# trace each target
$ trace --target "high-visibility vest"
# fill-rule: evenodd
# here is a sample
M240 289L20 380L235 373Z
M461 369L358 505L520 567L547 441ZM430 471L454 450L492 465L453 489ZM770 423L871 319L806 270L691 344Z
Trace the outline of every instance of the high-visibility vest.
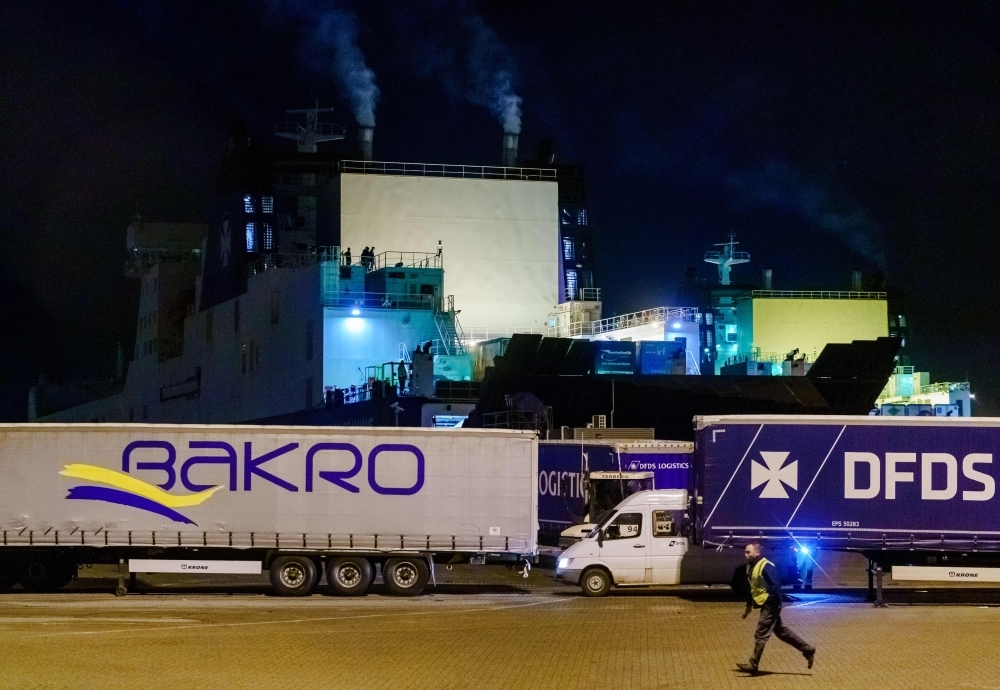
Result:
M750 580L751 594L753 601L759 606L763 606L769 596L763 576L763 570L766 565L774 565L765 558L761 558L754 566L751 572Z

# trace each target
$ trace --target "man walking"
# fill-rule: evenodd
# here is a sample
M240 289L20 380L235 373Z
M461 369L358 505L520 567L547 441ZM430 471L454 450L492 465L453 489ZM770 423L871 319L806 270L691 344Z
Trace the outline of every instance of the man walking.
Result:
M773 632L779 639L794 647L804 655L808 668L812 668L816 650L797 635L781 621L781 613L780 582L774 564L762 556L762 544L758 541L753 541L745 548L746 570L749 586L749 592L745 611L742 618L746 618L753 608L760 608L761 612L755 635L755 645L753 653L748 663L738 663L737 667L742 671L754 674L758 672L759 663L766 644Z

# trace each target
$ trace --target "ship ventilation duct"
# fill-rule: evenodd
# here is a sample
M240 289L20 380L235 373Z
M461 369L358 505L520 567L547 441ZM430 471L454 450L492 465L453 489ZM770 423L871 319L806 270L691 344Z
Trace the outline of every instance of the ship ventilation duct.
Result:
M762 273L763 281L763 289L768 291L773 290L773 276L772 269L763 269Z
M862 272L859 270L852 271L852 276L851 283L853 291L862 291Z
M502 165L506 167L513 167L517 166L518 148L519 134L515 133L505 132L503 139Z
M358 133L358 140L359 156L362 161L372 161L373 150L372 152L374 127L366 126L359 126Z

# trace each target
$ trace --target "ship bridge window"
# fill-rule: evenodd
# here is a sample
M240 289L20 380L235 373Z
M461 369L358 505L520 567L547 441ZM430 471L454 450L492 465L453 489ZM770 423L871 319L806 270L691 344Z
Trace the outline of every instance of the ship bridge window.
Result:
M261 208L262 212L266 214L270 214L274 212L274 200L273 196L263 196L262 199Z
M244 209L245 213L249 214L255 212L254 205L254 200L252 196L246 195L244 198Z
M577 213L577 225L582 226L588 225L588 214L586 209L580 209Z
M246 224L246 250L249 252L254 252L257 250L256 235L256 224L252 222Z
M575 243L573 238L569 237L563 237L563 252L565 260L575 260Z
M578 288L577 273L575 270L566 270L566 293L575 297Z
M263 223L263 243L265 252L273 249L273 226L269 223Z

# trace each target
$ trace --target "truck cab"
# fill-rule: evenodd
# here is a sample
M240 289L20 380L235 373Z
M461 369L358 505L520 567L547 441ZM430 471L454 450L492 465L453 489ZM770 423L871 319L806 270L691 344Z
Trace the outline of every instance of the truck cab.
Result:
M588 596L603 596L614 586L674 585L681 583L681 564L688 550L688 538L683 535L689 496L685 489L640 491L626 498L604 517L585 538L567 548L558 558L557 579L568 584L579 584Z
M585 474L581 483L585 506L584 522L565 529L560 533L559 548L565 549L584 538L625 498L640 491L654 489L654 473L635 471L592 471Z

